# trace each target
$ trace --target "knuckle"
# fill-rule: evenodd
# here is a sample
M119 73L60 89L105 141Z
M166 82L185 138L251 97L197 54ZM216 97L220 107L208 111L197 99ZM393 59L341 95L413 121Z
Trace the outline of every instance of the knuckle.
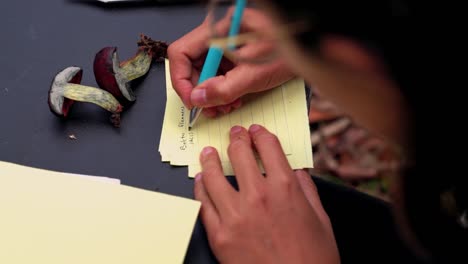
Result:
M170 44L167 49L167 51L168 57L172 57L176 52L177 54L177 42L173 42L175 43Z
M232 240L229 234L225 231L218 231L217 233L213 235L213 246L218 250L223 250L229 248Z
M289 194L295 191L297 187L299 187L298 181L297 183L295 180L294 175L290 175L286 173L287 174L279 178L278 181L279 184L281 189L283 190L283 193L288 194Z
M227 223L228 226L230 231L242 230L245 228L246 224L246 218L241 215L237 213L232 213Z
M283 189L288 190L290 190L291 189L293 185L293 181L289 178L291 177L283 177L279 180L281 185Z
M281 144L277 136L273 134L266 131L265 131L261 133L259 133L256 137L256 141L262 142L262 144L277 145Z
M246 144L245 139L242 139L242 136L239 136L238 138L232 141L231 142L228 147L228 154L231 155L238 154L244 150L246 146Z
M261 187L257 187L254 192L251 193L247 195L246 199L248 204L253 208L260 209L258 208L263 208L267 207L268 199L266 191Z
M220 104L228 104L232 102L236 98L232 98L234 97L234 93L229 89L218 89L218 95L216 96Z
M234 6L230 6L227 11L227 15L229 16L233 14L235 9L235 7Z
M209 179L214 176L218 174L219 174L219 172L215 166L211 166L211 164L206 164L209 166L205 166L203 169L203 175L204 175L203 179Z

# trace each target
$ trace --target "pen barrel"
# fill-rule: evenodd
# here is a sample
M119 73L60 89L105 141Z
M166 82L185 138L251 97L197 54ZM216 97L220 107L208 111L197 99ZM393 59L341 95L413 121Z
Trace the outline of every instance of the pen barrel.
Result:
M236 0L235 8L231 21L231 25L228 36L231 37L235 36L239 33L241 25L242 15L243 17L243 12L247 4L247 0ZM234 50L236 46L235 44L231 43L229 43L228 47L230 50Z
M221 48L215 47L210 47L210 48L207 55L204 66L200 75L200 77L198 83L199 84L210 78L215 77L217 72L223 56L223 51Z
M238 34L240 29L243 12L246 6L247 2L246 0L236 0L236 3L234 12L232 16L231 22L231 26L229 31L229 35L230 37L234 36Z
M199 84L212 77L216 76L219 67L224 53L223 49L215 46L211 46L208 51L208 52L198 83ZM236 5L232 19L229 34L230 37L237 35L240 29L243 12L246 6L247 0L236 0ZM203 108L194 107L190 112L189 128L191 128L199 116ZM230 43L228 49L232 50L235 49L235 45Z
M216 76L221 60L223 56L223 49L219 48L215 46L211 46L209 49L198 83L199 84L210 78ZM231 37L237 35L240 29L242 16L248 0L236 0L235 9L231 21L231 25L229 31L229 36ZM234 44L230 44L229 47L231 50L235 48Z

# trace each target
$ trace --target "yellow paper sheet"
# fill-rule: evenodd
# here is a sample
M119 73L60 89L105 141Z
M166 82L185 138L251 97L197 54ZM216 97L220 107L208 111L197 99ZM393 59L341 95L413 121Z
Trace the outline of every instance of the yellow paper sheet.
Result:
M17 165L0 162L0 263L40 263L57 264L67 263L71 264L86 263L183 263L187 248L200 205L197 201L130 187L79 177L72 177L42 170L31 170Z
M309 168L313 168L313 164L312 147L310 139L310 132L308 124L308 117L306 103L306 98L304 90L304 83L299 78L288 83L283 86L285 93L285 97L288 102L288 111L289 126L288 128L290 136L291 144L290 154L286 155L291 167L294 169ZM194 177L192 176L201 171L201 166L198 164L193 164L189 166L189 176ZM226 175L234 175L234 172L231 166L230 162L223 162L223 169ZM258 165L262 167L262 163Z
M118 179L106 177L77 174L46 170L37 168L10 163L0 161L0 174L8 172L14 172L17 174L26 175L31 174L37 176L45 176L52 175L67 176L80 177L92 180L99 181L107 182L116 184L120 184L120 180Z
M176 166L189 166L189 176L193 176L201 170L198 160L200 151L207 146L215 147L219 152L225 175L234 175L227 153L227 148L229 144L229 131L232 126L239 125L247 128L252 124L259 124L264 126L270 131L277 135L288 158L293 168L308 168L313 167L312 160L312 150L310 141L304 84L302 80L296 79L269 91L245 98L242 107L229 114L213 119L201 116L192 130L188 130L188 126L190 111L184 107L182 102L173 89L170 77L169 63L166 59L166 86L167 100L164 121L159 148L162 160Z

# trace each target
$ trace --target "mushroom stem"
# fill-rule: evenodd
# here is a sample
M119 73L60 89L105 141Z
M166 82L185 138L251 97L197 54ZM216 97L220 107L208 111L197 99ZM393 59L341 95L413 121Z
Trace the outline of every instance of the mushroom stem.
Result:
M107 47L103 48L96 54L93 66L95 77L99 87L109 92L116 97L119 102L125 105L136 100L136 98L130 85L130 81L134 80L147 74L153 61L163 61L166 56L167 58L167 43L160 41L155 41L145 35L141 35L141 38L138 42L138 49L135 55L130 59L121 62L118 57L116 47Z
M64 97L72 100L84 102L93 103L115 114L122 112L122 107L112 94L104 90L98 88L86 86L78 84L69 83L65 85L63 95Z
M126 79L130 81L138 78L144 75L149 71L152 61L152 56L145 51L141 50L132 58L126 61L121 63L120 66L121 73ZM116 52L114 55L115 56Z

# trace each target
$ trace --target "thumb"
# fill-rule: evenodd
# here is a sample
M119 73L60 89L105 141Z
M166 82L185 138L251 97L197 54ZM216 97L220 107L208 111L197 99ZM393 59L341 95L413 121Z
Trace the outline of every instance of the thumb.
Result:
M201 107L210 107L224 105L234 102L237 99L244 94L245 89L243 89L247 84L243 78L239 78L235 72L231 71L229 75L222 75L211 78L202 83L198 86L193 89L190 98L191 102L194 106Z
M210 107L230 104L242 96L248 94L267 90L275 87L295 77L284 64L281 60L275 62L267 64L261 66L248 64L238 65L224 75L216 76L205 81L193 89L190 96L190 100L193 105L199 107Z

